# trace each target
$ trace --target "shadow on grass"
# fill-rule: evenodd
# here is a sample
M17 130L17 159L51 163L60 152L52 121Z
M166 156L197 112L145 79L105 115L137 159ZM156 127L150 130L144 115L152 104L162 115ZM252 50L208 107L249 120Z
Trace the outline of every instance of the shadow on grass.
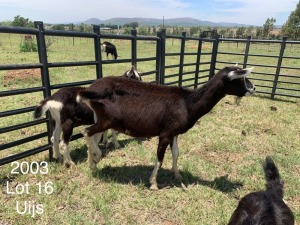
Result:
M135 165L137 166L105 167L99 170L98 168L93 172L93 176L106 182L117 182L122 184L143 185L148 188L150 187L149 180L153 167L151 166ZM229 181L226 176L218 177L211 181L202 179L199 177L193 175L189 172L185 171L179 171L183 178L182 183L186 186L198 184L205 186L207 186L211 188L225 193L229 193L235 191L237 187L241 187L241 183ZM175 178L174 174L171 170L160 168L158 174L157 181L159 189L175 187L181 187L181 182Z

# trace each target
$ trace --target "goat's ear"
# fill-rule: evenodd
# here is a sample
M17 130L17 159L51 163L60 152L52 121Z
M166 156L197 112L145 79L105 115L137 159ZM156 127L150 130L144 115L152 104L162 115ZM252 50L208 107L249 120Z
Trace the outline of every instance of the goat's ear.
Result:
M247 70L247 68L240 70L232 71L228 73L228 76L230 80L239 79L247 76L252 72L254 68L253 67L249 68Z

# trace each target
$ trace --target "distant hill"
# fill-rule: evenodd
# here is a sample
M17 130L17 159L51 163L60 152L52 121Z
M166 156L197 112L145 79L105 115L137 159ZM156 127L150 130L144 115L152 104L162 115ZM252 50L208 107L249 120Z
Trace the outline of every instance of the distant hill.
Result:
M87 20L82 22L82 23L87 24L108 24L119 25L123 25L127 23L136 22L143 26L147 25L148 26L158 26L163 24L163 19L147 18L136 17L134 18L128 18L117 17L105 20L100 20L96 18L91 18ZM193 18L186 17L184 18L178 18L166 19L164 20L164 24L170 26L200 26L221 27L233 27L238 26L236 27L245 26L247 27L252 25L250 25L235 23L220 22L218 23L208 21L204 21Z

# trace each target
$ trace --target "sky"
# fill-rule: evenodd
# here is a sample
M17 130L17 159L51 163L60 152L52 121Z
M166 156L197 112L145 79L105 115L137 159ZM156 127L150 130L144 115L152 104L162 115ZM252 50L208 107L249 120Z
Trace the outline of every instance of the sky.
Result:
M43 0L0 0L0 21L12 21L15 16L19 15L32 21L41 21L45 23L72 23L84 21L91 18L97 18L101 20L105 20L115 17L141 17L148 18L167 19L183 17L189 17L201 20L216 22L229 22L260 26L264 24L267 18L275 17L277 25L281 25L286 22L291 12L294 11L299 0L206 0L114 0Z

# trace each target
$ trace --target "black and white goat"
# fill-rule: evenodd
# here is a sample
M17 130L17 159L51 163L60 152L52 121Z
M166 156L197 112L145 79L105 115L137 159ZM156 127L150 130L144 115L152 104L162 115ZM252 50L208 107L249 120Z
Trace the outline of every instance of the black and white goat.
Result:
M294 217L292 212L283 200L284 185L280 178L278 170L272 158L268 156L263 166L265 174L266 182L266 190L264 191L254 192L247 195L241 199L239 203L230 220L228 225L294 225Z
M89 125L94 124L95 120L92 110L85 104L76 102L76 97L79 92L84 90L86 88L80 87L67 87L59 89L56 93L40 102L40 103L35 109L34 114L34 118L37 119L41 117L48 109L51 115L52 121L54 125L54 129L53 134L51 140L53 144L53 157L61 161L63 160L64 164L69 165L74 164L70 156L70 152L68 147L69 143L71 137L75 126L85 125ZM124 78L129 78L139 80L141 80L141 76L134 66L133 66L131 70L125 72L121 79L128 80ZM112 133L114 146L116 148L120 147L117 141L117 133L113 129ZM95 142L99 143L102 134L96 134L95 137ZM107 142L107 131L104 131L103 138L103 143ZM62 133L61 143L60 141L61 133ZM63 156L59 153L62 152Z
M106 52L107 58L108 59L109 54L111 54L115 60L119 57L118 56L116 46L109 42L106 41L102 43L101 46L101 50L104 52Z
M226 95L244 96L251 95L255 90L255 86L245 77L252 72L252 68L248 69L243 69L234 66L232 67L226 67L218 72L215 76L199 89L194 90L190 90L178 87L165 86L135 81L131 79L127 82L123 79L115 77L108 77L96 81L85 90L81 91L78 96L78 101L82 101L88 104L92 108L98 119L96 123L90 127L86 128L83 133L87 141L88 149L88 161L91 168L94 169L101 158L101 152L92 137L98 132L102 132L110 128L129 135L137 137L151 137L158 136L159 140L156 163L150 179L151 189L157 189L157 184L156 179L158 170L162 164L167 146L170 145L172 150L173 165L172 168L177 178L181 178L177 165L177 160L179 154L177 144L177 136L188 131L196 122L201 117L207 113Z

